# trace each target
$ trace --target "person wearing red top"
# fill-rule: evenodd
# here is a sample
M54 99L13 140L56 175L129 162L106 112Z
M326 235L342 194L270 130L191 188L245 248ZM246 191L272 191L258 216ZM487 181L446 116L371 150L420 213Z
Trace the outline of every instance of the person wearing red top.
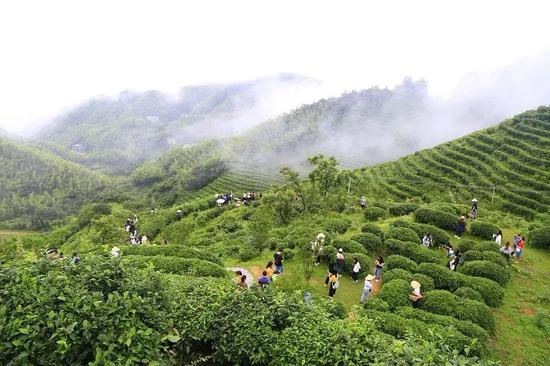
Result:
M521 239L516 245L516 256L517 260L519 260L523 251L525 244L525 237L521 237Z

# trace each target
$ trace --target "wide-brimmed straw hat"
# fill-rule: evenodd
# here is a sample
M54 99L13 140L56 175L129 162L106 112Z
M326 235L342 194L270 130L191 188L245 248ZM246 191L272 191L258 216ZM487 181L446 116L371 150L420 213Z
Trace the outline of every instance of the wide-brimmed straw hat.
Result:
M343 251L343 248L339 248L338 251L340 253L344 252Z
M411 287L415 289L420 288L421 285L420 284L418 281L413 280L413 282L412 280L410 284L411 286Z
M473 201L471 202L477 202L477 199L475 198L471 200Z
M465 216L461 216L461 219L466 219Z
M368 281L370 281L374 279L376 277L372 276L374 275L368 274L365 279Z

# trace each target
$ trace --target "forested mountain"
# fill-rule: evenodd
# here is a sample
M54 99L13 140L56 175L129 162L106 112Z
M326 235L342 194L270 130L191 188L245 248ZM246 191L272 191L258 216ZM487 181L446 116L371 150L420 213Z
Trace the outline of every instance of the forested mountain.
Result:
M207 138L222 138L241 132L253 125L302 103L311 101L312 95L318 94L319 83L313 79L291 74L279 74L274 76L247 82L184 87L177 96L171 96L155 91L141 93L128 91L120 94L117 98L104 97L95 99L70 112L40 134L39 139L64 158L115 174L126 174L142 162L157 157L174 145L182 146L195 143Z
M0 138L0 227L35 229L45 228L54 221L77 212L82 204L89 202L98 201L105 197L113 186L109 179L80 166L63 160L37 145L30 145L19 142Z

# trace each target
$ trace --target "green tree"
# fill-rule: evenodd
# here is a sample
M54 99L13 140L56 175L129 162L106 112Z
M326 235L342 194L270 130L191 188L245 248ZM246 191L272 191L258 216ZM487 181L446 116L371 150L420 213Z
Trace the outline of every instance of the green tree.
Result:
M339 179L340 171L337 167L338 163L334 157L329 157L327 158L321 154L307 158L309 162L313 167L313 169L309 175L310 180L314 187L320 192L322 196L326 196L336 185Z

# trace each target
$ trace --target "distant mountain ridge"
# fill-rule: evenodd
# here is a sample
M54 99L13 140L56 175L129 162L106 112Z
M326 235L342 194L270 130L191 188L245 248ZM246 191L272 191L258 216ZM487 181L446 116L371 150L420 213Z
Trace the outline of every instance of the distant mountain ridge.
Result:
M143 93L127 91L122 93L116 98L103 97L94 99L70 112L61 118L53 125L46 128L39 136L39 140L67 159L114 174L127 174L142 162L158 156L169 149L173 145L183 145L197 142L206 136L226 136L236 133L292 107L296 101L309 100L308 94L319 87L319 82L306 77L290 74L278 74L274 76L242 83L201 85L182 88L178 96L173 97L154 90ZM294 91L299 96L295 98L281 101L280 96Z

